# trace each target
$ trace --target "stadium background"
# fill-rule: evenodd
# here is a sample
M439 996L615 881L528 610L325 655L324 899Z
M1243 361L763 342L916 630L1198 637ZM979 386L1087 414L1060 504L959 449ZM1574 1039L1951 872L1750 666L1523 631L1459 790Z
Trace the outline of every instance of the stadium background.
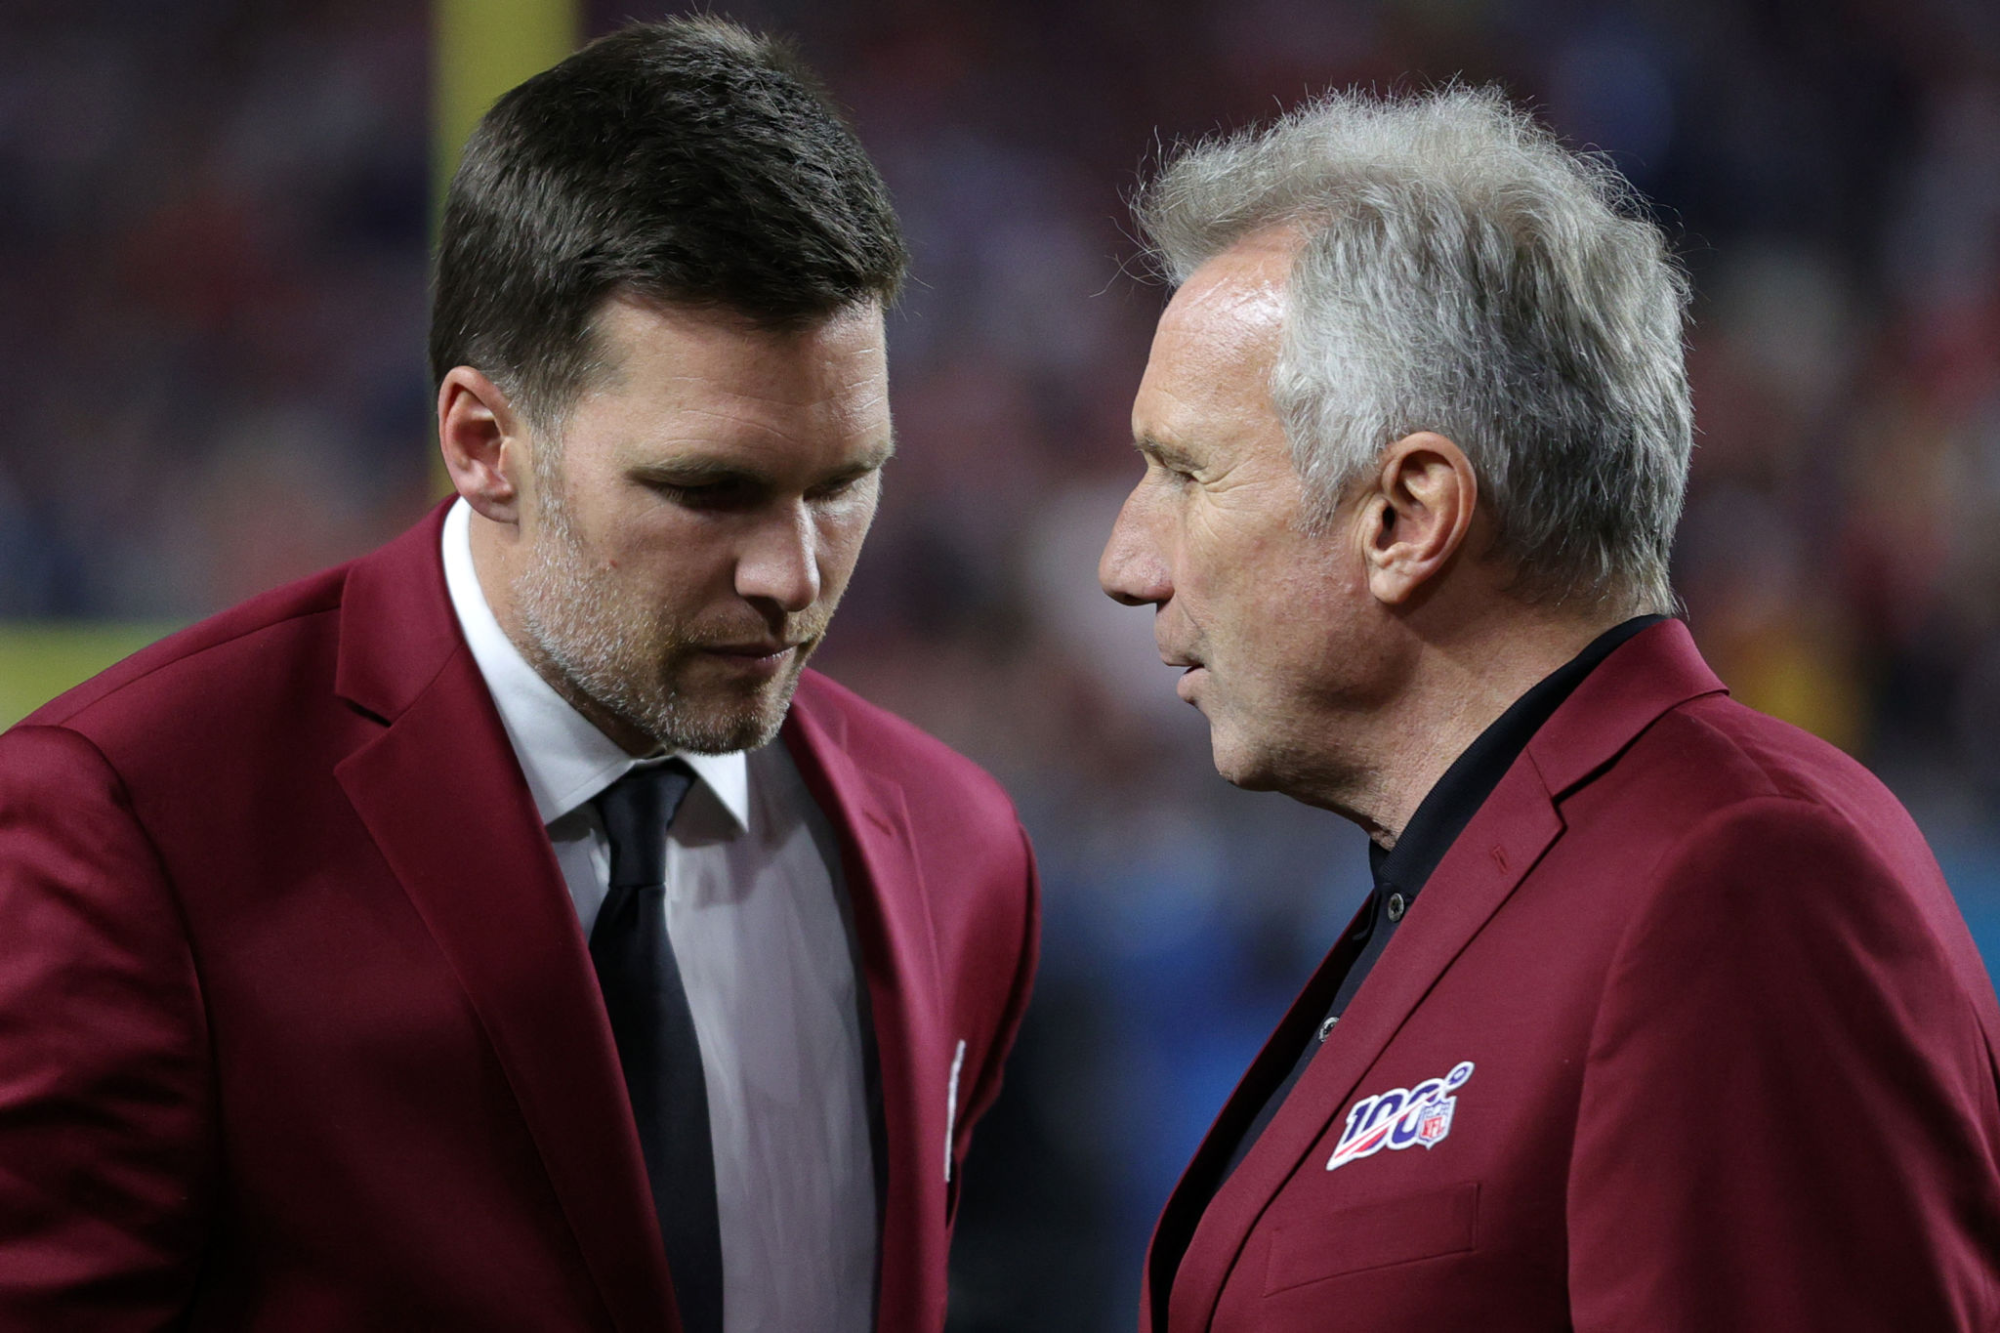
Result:
M1045 969L1007 1091L974 1149L954 1266L955 1330L1127 1329L1146 1229L1209 1114L1366 887L1360 836L1330 816L1230 790L1211 774L1201 722L1174 699L1142 613L1115 609L1094 587L1095 556L1135 464L1124 422L1162 290L1140 280L1121 200L1159 142L1250 122L1327 85L1500 80L1575 140L1606 149L1657 205L1699 290L1691 352L1701 436L1676 570L1698 640L1736 693L1860 754L1903 796L1931 837L1990 961L2000 955L2000 10L1984 0L1164 0L1020 0L967 6L891 0L741 0L721 11L793 34L851 112L892 186L914 242L917 282L893 321L893 391L902 444L875 533L821 665L985 762L1012 790L1039 845L1048 888ZM376 544L417 518L436 493L423 356L425 246L436 170L484 99L586 36L676 8L653 0L443 0L436 16L404 0L7 0L0 21L0 725L81 674L177 624Z

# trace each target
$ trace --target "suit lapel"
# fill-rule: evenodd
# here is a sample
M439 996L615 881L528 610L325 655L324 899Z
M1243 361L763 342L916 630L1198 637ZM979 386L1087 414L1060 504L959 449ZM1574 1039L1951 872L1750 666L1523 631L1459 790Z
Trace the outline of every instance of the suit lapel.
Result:
M1295 1171L1320 1168L1321 1162L1305 1160L1366 1073L1444 971L1480 930L1562 830L1560 820L1532 765L1517 762L1457 840L1349 1006L1334 1040L1316 1057L1233 1176L1215 1196L1195 1232L1174 1284L1167 1327L1175 1333L1208 1327L1225 1280L1258 1217Z
M1258 1220L1282 1187L1299 1171L1323 1169L1324 1162L1307 1159L1375 1062L1442 976L1556 841L1564 828L1556 801L1609 763L1658 716L1682 702L1723 688L1697 654L1684 624L1670 620L1640 633L1602 662L1538 732L1449 850L1348 1008L1335 1038L1313 1062L1235 1173L1213 1197L1192 1236L1173 1283L1166 1326L1173 1333L1208 1329L1230 1271ZM1296 1030L1303 1008L1296 1005L1282 1027ZM1217 1125L1241 1119L1232 1105Z
M935 937L902 788L893 779L858 764L845 745L844 723L835 710L820 703L810 677L801 685L782 736L808 788L839 834L868 991L882 1085L886 1187L882 1210L878 1327L886 1331L931 1327L941 1321L944 1307L946 1106L949 1065Z
M441 514L352 569L343 601L339 691L387 723L384 731L337 766L335 775L463 986L509 1082L587 1264L619 1329L633 1333L671 1328L669 1281L620 1067L578 921L532 799L476 663L457 632L437 555Z

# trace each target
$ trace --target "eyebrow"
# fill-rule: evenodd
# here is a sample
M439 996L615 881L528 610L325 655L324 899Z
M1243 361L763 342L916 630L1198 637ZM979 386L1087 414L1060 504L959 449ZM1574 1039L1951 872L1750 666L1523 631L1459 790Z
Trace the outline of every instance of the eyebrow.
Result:
M843 481L861 477L883 468L896 454L896 441L892 435L879 446L849 466L833 473L829 479Z
M770 487L772 483L771 475L760 469L722 459L696 457L640 464L628 469L628 475L636 479L676 486L695 487L730 484ZM882 468L895 454L895 442L891 440L851 464L814 479L813 485L838 484L857 479Z
M1171 444L1161 441L1155 437L1143 434L1135 437L1134 446L1142 455L1168 468L1191 472L1198 469L1198 461L1185 451Z

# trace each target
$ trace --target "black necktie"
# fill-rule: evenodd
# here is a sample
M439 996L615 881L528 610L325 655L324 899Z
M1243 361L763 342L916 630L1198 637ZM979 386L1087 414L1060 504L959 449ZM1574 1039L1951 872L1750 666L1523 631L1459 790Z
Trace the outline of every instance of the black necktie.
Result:
M630 771L595 799L610 843L610 889L591 934L590 947L626 1080L683 1327L686 1333L722 1333L723 1276L714 1162L700 1045L665 921L665 847L668 828L694 777L680 760Z

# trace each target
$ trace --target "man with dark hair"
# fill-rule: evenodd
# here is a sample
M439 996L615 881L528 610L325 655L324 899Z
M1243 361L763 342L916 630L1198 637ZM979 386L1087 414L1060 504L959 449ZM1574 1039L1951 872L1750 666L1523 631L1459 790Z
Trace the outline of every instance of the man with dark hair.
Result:
M1025 1005L1037 937L1034 864L1008 801L972 764L804 668L852 573L891 450L882 317L906 264L896 220L874 167L791 55L724 22L696 20L627 28L501 98L473 137L449 195L439 252L432 344L441 449L458 497L390 546L179 633L48 705L0 739L0 1324L8 1328L842 1330L940 1328L959 1164Z
M1569 151L1495 91L1455 87L1405 98L1337 95L1176 157L1140 197L1140 218L1177 290L1160 320L1132 419L1145 470L1110 534L1099 577L1115 599L1152 608L1161 657L1185 669L1177 692L1205 715L1222 776L1344 815L1368 831L1375 889L1242 1079L1166 1205L1150 1250L1142 1300L1146 1333L1422 1330L1756 1333L2000 1328L2000 1006L1936 864L1908 815L1863 767L1814 738L1730 701L1675 614L1667 567L1693 436L1681 338L1686 286L1659 233L1605 162Z

